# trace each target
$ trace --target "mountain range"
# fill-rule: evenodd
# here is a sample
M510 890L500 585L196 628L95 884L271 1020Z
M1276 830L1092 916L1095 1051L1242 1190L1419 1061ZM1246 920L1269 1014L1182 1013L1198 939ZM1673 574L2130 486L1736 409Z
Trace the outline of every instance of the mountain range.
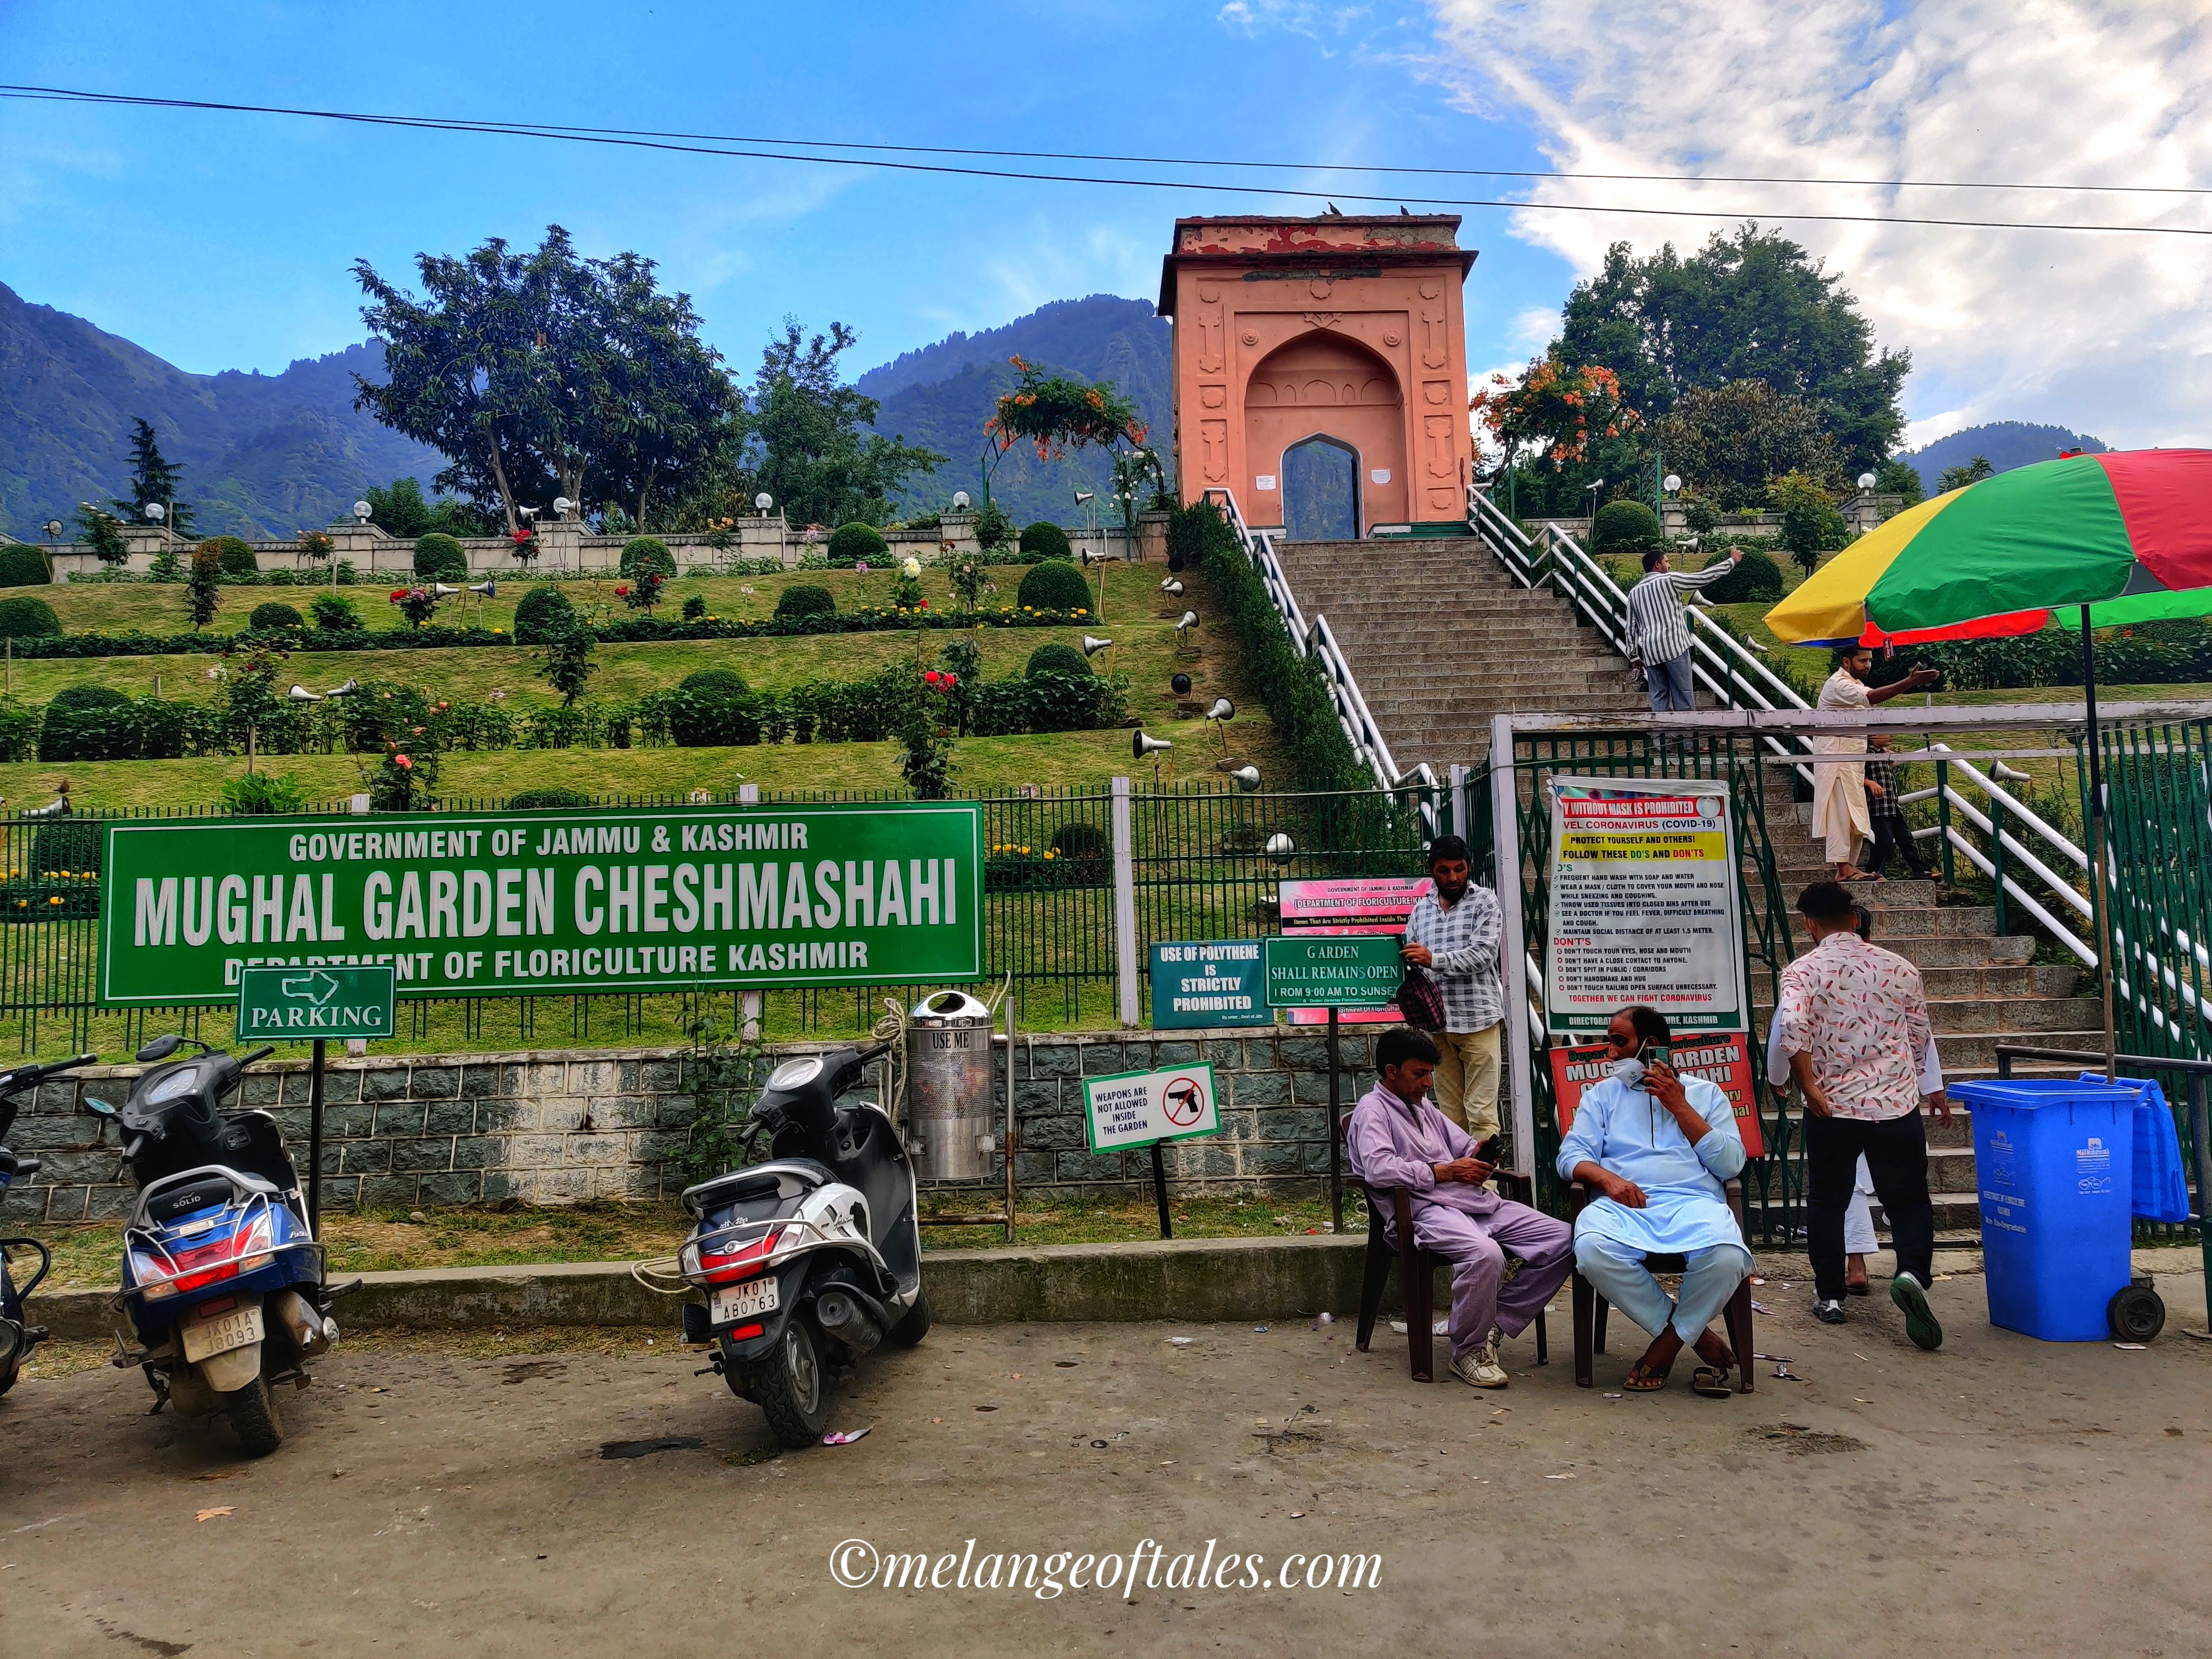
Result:
M69 313L29 302L0 284L0 532L32 540L47 520L58 517L74 535L76 506L85 500L102 506L125 489L130 419L141 416L153 422L166 457L184 467L184 490L201 532L283 537L343 515L364 485L412 474L428 481L443 464L441 457L352 409L353 374L381 374L382 349L367 342L319 358L297 360L281 374L187 374L133 343Z
M78 501L105 503L124 488L131 417L151 419L167 457L180 465L202 532L282 536L340 517L365 486L411 475L428 483L443 458L353 410L354 374L380 374L381 349L371 341L290 365L281 374L191 374L82 319L27 301L0 284L0 532L30 540L50 517L74 527ZM958 489L980 500L987 460L983 428L999 397L1019 379L1012 357L1088 381L1109 380L1137 402L1164 465L1171 469L1170 328L1146 301L1097 295L1048 304L998 329L952 335L862 373L856 387L882 403L876 427L947 457L932 475L914 478L898 502L902 513L947 507ZM989 484L994 499L1019 523L1043 518L1072 526L1113 520L1108 459L1091 450L1042 461L1024 445L1000 458ZM1942 470L1984 455L1998 471L2056 456L2062 449L2107 450L2103 441L2060 427L2002 421L1966 428L1903 455L1932 492Z
M2106 453L2112 447L2100 439L2057 426L2001 422L1981 424L1948 435L1898 458L1917 468L1925 493L1934 495L1941 471L1950 467L1968 465L1977 455L1985 458L1998 472L2055 458L2066 450Z

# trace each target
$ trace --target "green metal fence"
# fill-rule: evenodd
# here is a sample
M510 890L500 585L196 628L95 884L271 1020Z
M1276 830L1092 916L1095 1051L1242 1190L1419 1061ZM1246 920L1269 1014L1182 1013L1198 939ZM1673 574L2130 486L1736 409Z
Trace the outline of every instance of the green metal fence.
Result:
M1559 776L1684 778L1726 784L1737 833L1737 876L1744 922L1747 980L1753 1002L1770 1006L1778 999L1781 970L1793 955L1789 918L1766 825L1770 789L1788 799L1790 766L1776 763L1765 744L1746 735L1702 735L1685 740L1656 741L1645 735L1529 735L1516 737L1512 761L1515 809L1522 866L1516 873L1497 871L1492 807L1495 756L1472 775L1468 787L1469 835L1483 880L1495 887L1501 873L1518 877L1525 949L1532 968L1549 959L1550 782ZM1747 1225L1765 1243L1784 1243L1802 1231L1803 1153L1798 1121L1765 1086L1763 1032L1753 1031L1748 1047L1765 1156L1750 1162L1743 1174ZM1554 1165L1561 1138L1546 1031L1532 1021L1529 1062L1536 1139L1534 1158L1540 1203L1556 1212L1564 1207Z
M1446 811L1442 791L1247 793L1208 784L1135 791L1129 796L1137 961L1141 979L1153 940L1254 937L1273 931L1275 884L1286 878L1418 872L1426 831L1421 811ZM985 814L985 945L988 978L1011 981L1018 1018L1030 1025L1115 1024L1117 985L1111 790L1095 788L975 794ZM106 1012L94 1000L101 826L114 820L207 819L216 812L114 811L0 823L0 1012L20 1050L130 1047L156 1030L228 1032L228 1011L184 1006ZM475 1048L623 1040L681 1042L686 1020L704 1012L739 1018L739 993L707 992L653 995L617 994L493 999L402 999L401 1036ZM916 988L862 986L766 994L766 1024L773 1036L846 1032L867 1027L890 997L913 997ZM908 799L904 791L763 793L759 805ZM684 796L617 796L594 802L608 808L698 804ZM500 801L443 801L446 810L498 808Z

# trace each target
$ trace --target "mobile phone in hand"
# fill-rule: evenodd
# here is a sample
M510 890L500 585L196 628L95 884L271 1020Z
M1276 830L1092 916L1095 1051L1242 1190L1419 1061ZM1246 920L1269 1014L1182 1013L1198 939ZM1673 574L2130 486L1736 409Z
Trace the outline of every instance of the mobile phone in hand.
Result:
M1502 1134L1492 1134L1476 1146L1472 1155L1477 1161L1493 1165L1497 1164L1502 1143Z

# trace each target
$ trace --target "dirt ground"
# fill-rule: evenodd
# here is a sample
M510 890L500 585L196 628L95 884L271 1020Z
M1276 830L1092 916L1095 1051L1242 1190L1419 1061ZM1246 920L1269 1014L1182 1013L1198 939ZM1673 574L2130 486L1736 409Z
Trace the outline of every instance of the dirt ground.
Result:
M1755 1395L1712 1402L1686 1391L1614 1398L1641 1341L1620 1328L1589 1392L1575 1389L1564 1294L1547 1368L1518 1340L1506 1392L1409 1382L1400 1336L1352 1352L1348 1325L942 1328L915 1352L873 1358L838 1390L832 1425L872 1431L857 1443L775 1456L760 1417L667 1339L592 1331L347 1338L307 1393L283 1396L290 1437L271 1458L244 1463L227 1431L151 1415L137 1375L57 1363L0 1401L0 1591L9 1659L148 1652L575 1654L892 1644L919 1654L1117 1650L1341 1653L1408 1643L1423 1653L2200 1654L2212 1629L2212 1353L2194 1252L2160 1257L2169 1328L2145 1351L2039 1344L1986 1325L1979 1277L1965 1271L1934 1287L1949 1339L1936 1356L1912 1349L1885 1298L1854 1302L1847 1327L1815 1324L1804 1283L1770 1272L1758 1342L1805 1381L1778 1381L1763 1362ZM1049 1564L1053 1554L1124 1556L1149 1539L1134 1594L1091 1586L1103 1563ZM1308 1586L1316 1558L1379 1557L1380 1589ZM958 1586L1010 1552L1047 1558L1020 1589ZM920 1552L943 1588L884 1588L884 1557Z

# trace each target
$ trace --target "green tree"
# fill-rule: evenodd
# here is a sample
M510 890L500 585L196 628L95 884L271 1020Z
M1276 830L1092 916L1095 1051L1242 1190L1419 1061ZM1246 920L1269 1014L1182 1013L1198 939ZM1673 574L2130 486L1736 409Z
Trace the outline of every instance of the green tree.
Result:
M394 480L389 487L368 486L361 495L371 507L371 521L396 539L412 541L432 533L459 538L491 535L498 529L497 519L476 505L448 496L426 501L418 480L411 477Z
M930 471L947 458L866 430L880 413L880 403L839 382L837 360L858 337L847 325L833 321L829 333L807 337L797 319L786 318L782 334L769 342L751 392L744 449L744 478L738 493L766 491L793 524L841 525L856 520L878 525L891 517L890 495L914 473Z
M102 564L114 569L122 567L129 557L129 546L121 532L120 521L114 516L88 503L82 503L78 511L81 539L92 549Z
M553 225L538 249L525 254L495 237L463 258L422 254L416 260L425 298L401 290L360 259L354 272L370 301L362 318L386 349L387 380L379 386L357 375L356 405L449 458L434 486L500 508L510 534L520 528L519 504L618 501L641 523L656 491L679 495L721 443L740 404L717 355L697 338L699 321L687 295L660 292L650 261L628 252L603 261L579 258L566 230Z
M133 416L131 445L131 500L112 499L110 504L120 517L135 522L142 520L143 505L156 501L164 507L167 527L179 537L190 535L194 511L189 503L175 499L182 469L161 456L154 427L143 418Z
M1975 454L1966 465L1944 468L1939 475L1937 491L1939 495L1962 489L1995 475L1995 469L1986 457Z
M1666 465L1729 512L1759 502L1771 479L1794 471L1835 482L1841 477L1835 443L1823 428L1819 411L1807 399L1778 392L1765 380L1744 378L1717 387L1700 387L1684 392L1660 427Z
M1753 378L1811 404L1835 445L1844 472L1856 474L1890 454L1903 428L1900 389L1911 366L1908 351L1875 349L1871 328L1840 278L1784 236L1747 222L1731 236L1715 233L1703 248L1685 258L1670 244L1640 259L1625 241L1610 247L1600 273L1575 288L1565 307L1561 335L1552 351L1570 364L1606 366L1618 377L1624 402L1649 422L1664 416L1685 392Z
M1876 493L1901 496L1903 507L1910 507L1924 500L1924 489L1918 470L1903 459L1893 459L1882 462L1876 469Z
M1820 555L1848 545L1850 538L1848 525L1838 510L1830 492L1817 480L1801 474L1788 474L1775 481L1768 491L1769 502L1782 514L1781 543L1809 576L1817 568Z
M590 629L579 621L563 631L547 639L543 647L538 674L562 697L564 706L573 706L599 668L593 659L597 640Z
M188 613L193 630L198 631L213 619L221 604L221 550L213 541L201 543L193 551L185 580Z

